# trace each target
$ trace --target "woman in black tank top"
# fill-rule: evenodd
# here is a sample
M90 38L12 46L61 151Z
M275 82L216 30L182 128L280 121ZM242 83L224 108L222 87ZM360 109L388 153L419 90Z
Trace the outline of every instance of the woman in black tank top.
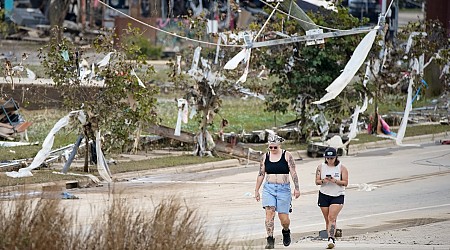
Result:
M265 226L267 233L267 242L266 249L273 249L275 240L273 236L274 228L274 217L277 212L282 226L283 242L284 246L289 246L291 241L290 234L290 222L289 215L292 196L289 178L291 176L294 186L294 197L298 198L300 195L298 178L295 167L295 163L291 153L281 149L281 143L285 140L277 135L269 136L268 149L269 152L264 155L260 163L260 168L256 182L255 197L258 202L261 200L259 190L265 178L262 195L262 205L266 212Z

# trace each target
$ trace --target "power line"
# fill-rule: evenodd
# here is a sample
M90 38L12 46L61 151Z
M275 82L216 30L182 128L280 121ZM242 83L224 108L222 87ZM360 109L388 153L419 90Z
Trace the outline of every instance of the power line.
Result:
M314 23L306 21L294 16L290 15L290 14L283 11L279 9L277 9L277 11L287 16L304 23L316 26L323 29L335 31L347 31L349 30L344 30L333 28L328 27L324 26L318 25ZM273 6L263 0L261 0L259 1L265 4L265 5L271 7L269 8L276 9Z
M207 45L218 46L218 44L205 41L203 41L179 35L175 33L169 32L167 31L151 25L137 19L127 14L122 12L107 4L102 1L98 1L100 3L106 7L118 13L143 25L156 30L175 37L189 41L195 42ZM241 48L243 46L241 45L221 44L219 44L219 46L226 47L237 47Z

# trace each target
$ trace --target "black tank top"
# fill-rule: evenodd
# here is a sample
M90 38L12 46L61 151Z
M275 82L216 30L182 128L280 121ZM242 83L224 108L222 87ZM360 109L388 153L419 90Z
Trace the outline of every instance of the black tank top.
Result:
M279 161L277 162L271 162L270 159L270 154L268 153L266 154L265 165L265 170L267 174L289 174L289 168L288 163L285 158L285 150L283 150L282 155Z

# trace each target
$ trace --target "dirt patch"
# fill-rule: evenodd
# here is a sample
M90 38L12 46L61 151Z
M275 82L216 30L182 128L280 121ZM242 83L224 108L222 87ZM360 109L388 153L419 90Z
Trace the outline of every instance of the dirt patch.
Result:
M447 234L450 223L450 218L418 218L395 220L379 226L361 229L346 229L342 240L349 241L362 241L366 243L389 244L427 245L449 245L450 243Z
M1 96L5 99L12 98L18 102L20 107L29 110L54 109L60 109L63 105L63 92L51 85L41 84L32 85L19 83L14 85L14 91L11 84L2 84L0 92ZM90 92L98 90L98 88L86 87L86 92Z

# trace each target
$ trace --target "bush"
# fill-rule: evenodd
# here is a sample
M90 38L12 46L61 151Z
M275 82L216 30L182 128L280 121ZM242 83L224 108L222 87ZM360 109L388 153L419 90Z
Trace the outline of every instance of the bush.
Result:
M196 210L184 205L175 197L168 198L155 207L153 213L146 211L142 212L128 206L125 199L114 196L113 202L106 210L103 217L99 218L91 225L81 228L74 217L59 205L59 199L30 199L22 198L10 201L0 201L0 249L44 249L48 250L71 249L194 249L228 249L230 245L218 237L211 242L206 236L201 217L197 214Z
M152 45L150 41L144 37L140 36L141 37L131 36L133 37L128 37L125 39L125 43L128 44L132 44L139 47L140 53L139 55L128 55L129 59L134 59L139 56L143 56L147 58L148 59L156 60L161 58L163 53L162 52L162 48L157 46Z

